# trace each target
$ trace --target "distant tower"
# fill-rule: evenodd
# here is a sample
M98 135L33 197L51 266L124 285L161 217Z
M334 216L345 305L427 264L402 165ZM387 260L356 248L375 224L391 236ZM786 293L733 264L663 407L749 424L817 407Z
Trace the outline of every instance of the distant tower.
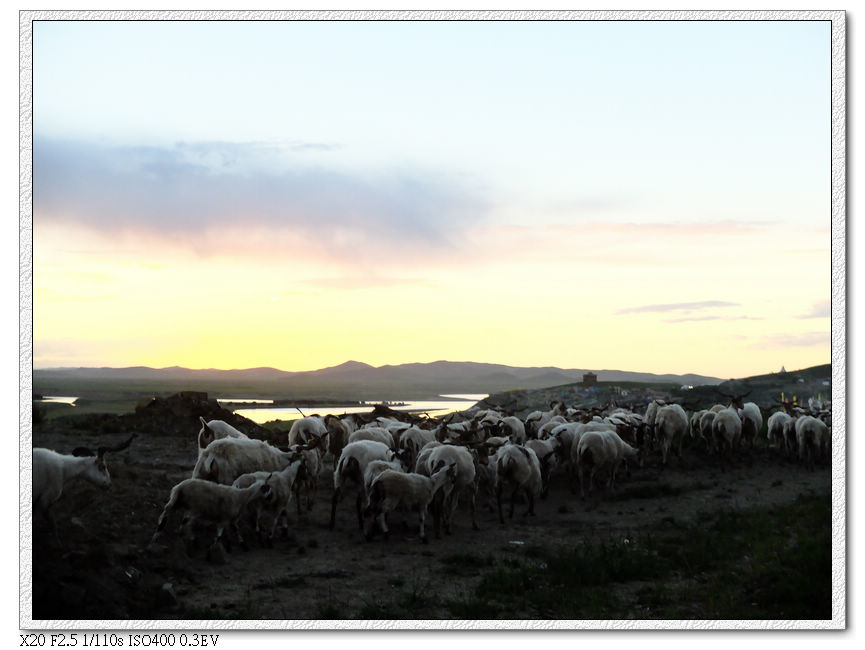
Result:
M592 384L597 383L597 374L590 372L587 373L582 376L582 383L587 384Z
M787 371L786 370L784 366L782 366L782 367L779 374L786 374Z

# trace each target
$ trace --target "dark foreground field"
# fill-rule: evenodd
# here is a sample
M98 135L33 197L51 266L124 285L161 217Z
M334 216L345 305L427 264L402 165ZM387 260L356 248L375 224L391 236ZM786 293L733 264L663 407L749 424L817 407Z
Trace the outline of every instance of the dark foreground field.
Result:
M584 502L569 491L564 474L555 476L548 500L537 502L535 517L522 517L526 505L518 504L515 517L502 526L479 496L479 531L472 531L467 506L457 512L453 534L423 545L416 536L415 515L406 515L407 529L396 523L391 539L366 542L357 528L350 496L339 505L336 530L328 530L332 483L327 465L312 511L295 520L292 534L268 550L252 542L249 552L236 548L223 557L187 556L182 546L147 547L172 485L190 476L196 456L195 431L186 436L139 436L130 448L111 459L113 486L107 492L83 483L66 493L56 516L64 539L58 547L39 520L34 533L32 618L56 620L227 619L831 619L831 480L828 466L809 471L763 447L742 455L725 473L695 445L662 470L654 460L621 481L617 493ZM97 436L36 430L33 443L69 453L74 446L124 439L124 432Z

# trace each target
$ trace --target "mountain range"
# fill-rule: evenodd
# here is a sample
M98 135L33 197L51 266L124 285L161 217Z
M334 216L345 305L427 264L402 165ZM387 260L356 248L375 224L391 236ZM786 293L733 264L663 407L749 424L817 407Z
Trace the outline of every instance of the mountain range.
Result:
M375 367L358 361L348 361L339 365L311 371L284 371L267 367L229 370L207 369L130 367L122 368L69 368L35 369L33 373L34 392L45 394L61 394L70 390L77 394L95 391L151 392L181 390L198 390L210 392L236 391L238 396L293 396L351 397L356 399L411 398L448 393L490 393L520 388L531 389L579 382L589 370L552 367L519 367L486 363L439 361L428 363L413 363ZM593 371L600 382L641 382L698 385L718 385L723 379L695 374L659 374L602 369Z

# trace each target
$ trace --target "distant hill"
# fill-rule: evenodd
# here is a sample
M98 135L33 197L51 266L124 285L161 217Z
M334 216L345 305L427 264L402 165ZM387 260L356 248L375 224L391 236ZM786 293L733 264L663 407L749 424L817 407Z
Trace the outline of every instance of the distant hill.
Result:
M33 370L34 392L40 394L96 395L101 394L152 394L194 390L234 397L270 397L274 398L323 397L366 399L422 398L444 393L491 393L522 388L529 389L579 382L589 370L548 367L517 367L495 364L441 361L376 367L356 361L348 361L340 365L312 371L290 372L266 367L234 370L136 367L120 368L62 368ZM595 370L600 382L644 382L698 385L718 385L722 379L694 374L683 375L642 373L613 370Z

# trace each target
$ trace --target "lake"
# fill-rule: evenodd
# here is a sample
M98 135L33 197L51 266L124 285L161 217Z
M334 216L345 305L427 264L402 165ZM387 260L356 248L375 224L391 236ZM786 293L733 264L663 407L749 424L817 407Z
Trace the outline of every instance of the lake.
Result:
M459 394L457 395L439 395L441 399L433 400L369 400L364 406L338 407L311 407L300 410L291 407L273 408L245 408L235 409L234 413L260 424L275 420L292 420L307 415L317 414L321 416L330 415L338 415L357 413L368 413L374 408L375 404L387 402L394 411L416 411L425 412L436 416L445 415L452 412L466 410L488 396L487 394ZM392 403L401 403L397 407Z

